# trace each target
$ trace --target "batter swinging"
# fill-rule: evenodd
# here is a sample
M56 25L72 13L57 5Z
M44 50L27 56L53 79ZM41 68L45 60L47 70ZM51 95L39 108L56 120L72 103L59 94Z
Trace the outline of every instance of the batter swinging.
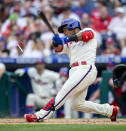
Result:
M55 98L51 99L42 109L34 114L26 114L25 117L28 122L37 122L51 117L52 113L63 105L67 99L71 98L72 100L72 109L74 110L83 112L101 114L110 117L111 121L116 121L116 117L118 112L118 107L109 105L110 104L97 104L90 101L86 101L85 98L87 94L87 90L90 85L95 81L97 75L97 71L95 66L96 50L97 46L96 35L94 31L92 29L88 28L81 30L80 22L74 19L69 18L71 19L64 20L61 24L61 25L58 29L59 33L64 33L65 37L60 37L58 34L53 37L53 46L56 52L65 53L69 56L71 69L70 69L69 73L69 77Z

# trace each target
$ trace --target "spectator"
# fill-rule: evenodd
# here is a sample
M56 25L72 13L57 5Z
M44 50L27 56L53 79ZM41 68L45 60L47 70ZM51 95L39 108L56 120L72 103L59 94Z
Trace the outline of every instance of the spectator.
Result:
M64 11L65 3L63 0L58 1L60 0L49 0L49 6L54 10L54 14L57 16L58 15Z
M82 14L81 23L81 27L84 28L92 28L92 22L91 18L88 13L84 13ZM101 47L102 41L101 34L99 32L95 31L96 32L97 42L97 46L98 44L97 49L97 54L100 54L101 52L100 45Z
M46 104L44 103L47 103L50 99L50 97L53 97L56 93L55 88L54 90L54 85L55 81L59 79L59 74L55 72L45 69L45 64L43 60L38 60L35 65L35 67L22 69L18 69L14 72L17 74L20 76L21 76L25 73L27 72L29 77L30 77L32 86L32 89L33 93L30 93L27 95L26 102L27 113L34 113L35 109L40 108Z
M12 14L8 17L10 18L6 20L3 24L1 29L1 33L5 32L6 31L11 31L9 32L13 31L13 29L16 25L19 31L19 29L24 30L25 29L27 25L27 21L23 18L20 18L17 14L16 12L16 14Z
M51 55L51 52L49 48L45 48L45 44L43 43L44 42L39 39L36 38L33 40L28 41L27 45L24 51L24 56L23 54L24 57L35 58L39 58Z
M90 8L87 4L87 0L78 0L79 4L78 6L72 8L73 13L74 11L80 18L82 16L83 12L85 12L89 14L90 14L91 10Z
M93 19L92 18L93 29L98 32L103 34L107 32L109 23L110 23L111 19L111 16L110 18L109 13L107 7L102 7L100 10L100 14L99 18L95 19L97 18Z
M32 6L32 1L30 0L26 0L28 1L23 1L26 3L23 3L23 5L21 9L21 16L24 17L29 17L36 18L36 11L35 7Z
M106 48L103 53L103 55L120 55L120 50L119 49L115 47L114 40L112 37L108 37L106 41Z
M98 0L96 3L96 9L93 9L91 13L91 18L95 20L95 19L99 19L101 16L101 9L105 7L107 7L107 5L106 1L102 0Z
M90 27L88 28L92 27L92 22L90 17L89 14L84 12L82 15L81 22L82 29L83 28L87 28Z
M80 22L80 18L78 17L79 16L72 12L72 11L70 7L70 6L67 5L65 8L64 12L59 15L58 18L58 22L57 20L58 24L56 25L58 25L64 20L69 18L73 18L79 20Z
M111 20L109 27L108 25L108 29L117 35L117 39L118 39L120 43L120 48L122 49L125 45L126 47L126 29L125 31L126 27L126 18L125 11L123 7L119 7L117 8L116 9L116 17L112 19L112 22Z
M0 36L0 57L8 57L9 53L9 50L5 49L4 45L5 47L5 41L4 37Z
M121 6L121 0L108 0L108 4L109 8L113 8L113 9Z

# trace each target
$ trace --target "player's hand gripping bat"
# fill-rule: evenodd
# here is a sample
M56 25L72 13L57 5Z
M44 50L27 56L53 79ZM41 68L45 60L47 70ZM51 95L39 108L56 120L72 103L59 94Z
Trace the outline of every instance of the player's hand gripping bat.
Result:
M39 10L38 15L41 19L42 21L43 19L43 21L48 27L53 34L56 35L56 34L49 22L45 15L41 10L40 12Z

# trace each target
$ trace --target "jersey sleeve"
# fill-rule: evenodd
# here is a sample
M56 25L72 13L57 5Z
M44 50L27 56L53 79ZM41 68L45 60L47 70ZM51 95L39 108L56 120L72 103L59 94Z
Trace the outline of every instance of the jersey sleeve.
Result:
M31 77L35 76L36 72L35 68L31 68L33 67L29 68L28 72L28 76Z

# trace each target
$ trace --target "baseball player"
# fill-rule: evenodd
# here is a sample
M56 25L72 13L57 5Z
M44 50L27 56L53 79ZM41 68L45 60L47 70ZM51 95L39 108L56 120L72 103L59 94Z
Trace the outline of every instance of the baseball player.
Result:
M55 98L51 99L42 109L34 114L27 114L25 115L25 119L29 122L36 122L41 121L45 119L50 118L54 111L58 109L70 98L72 99L72 109L78 111L89 113L93 113L100 114L107 116L112 120L110 121L116 121L116 117L118 112L118 107L109 105L110 104L100 104L94 103L90 101L86 101L85 98L87 94L87 92L88 86L92 84L95 80L97 75L97 71L95 66L96 50L97 46L96 35L94 31L90 28L85 28L81 30L80 22L78 20L74 19L70 18L72 19L68 19L64 20L58 28L59 33L64 33L65 37L60 37L58 34L53 37L53 46L56 52L66 53L69 56L71 69L70 69L69 73L69 77Z
M35 67L28 68L22 69L17 69L15 73L20 75L21 76L26 72L27 72L29 77L30 77L32 86L33 93L28 94L26 100L26 106L28 115L29 113L31 114L35 112L35 109L42 107L50 100L50 98L56 94L56 90L52 87L54 87L54 82L56 82L59 78L59 74L53 71L52 71L45 69L45 65L43 59L42 61L38 60L40 61L37 61Z

